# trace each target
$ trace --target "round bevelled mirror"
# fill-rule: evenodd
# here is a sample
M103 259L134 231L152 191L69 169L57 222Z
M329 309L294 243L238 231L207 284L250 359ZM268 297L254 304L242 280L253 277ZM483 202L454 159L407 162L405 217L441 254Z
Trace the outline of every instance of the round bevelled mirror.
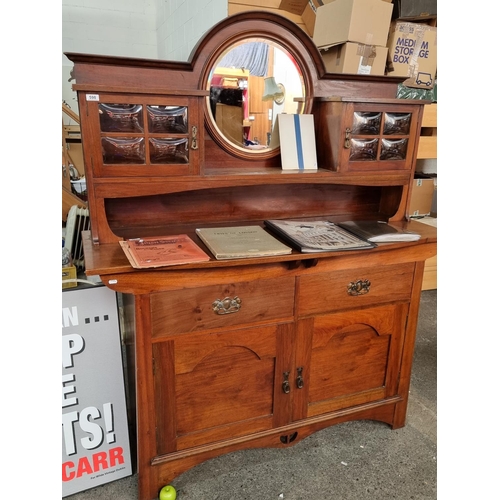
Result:
M276 127L277 116L281 113L295 114L303 112L306 89L303 75L297 62L288 50L274 41L259 37L254 37L232 42L215 56L206 80L206 89L211 94L207 98L207 114L209 129L217 142L227 150L238 156L248 157L259 156L273 156L279 152L279 139Z

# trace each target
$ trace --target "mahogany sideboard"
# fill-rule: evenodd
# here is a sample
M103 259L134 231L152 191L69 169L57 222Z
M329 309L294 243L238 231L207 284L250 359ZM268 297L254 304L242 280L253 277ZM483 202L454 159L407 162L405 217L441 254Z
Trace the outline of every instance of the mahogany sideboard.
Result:
M436 228L408 220L407 209L414 172L424 101L395 99L399 78L327 74L317 48L302 30L280 15L257 11L234 15L220 22L200 40L187 63L70 53L79 105L91 228L84 236L86 274L99 275L106 286L123 294L125 319L130 328L133 358L139 488L140 500L155 500L161 487L188 469L208 459L237 450L259 447L287 447L328 426L354 419L376 419L398 429L405 423L424 262L437 253ZM299 112L314 114L318 171L282 171L279 148L229 140L218 129L212 109L211 73L229 51L253 40L285 53L297 70L303 93L293 98ZM290 255L221 260L152 269L133 269L118 242L123 238L187 234L209 253L196 235L195 228L258 224L267 219L382 220L408 227L422 234L419 241L381 244L369 250L305 254L294 250ZM213 306L218 300L234 306L222 311Z

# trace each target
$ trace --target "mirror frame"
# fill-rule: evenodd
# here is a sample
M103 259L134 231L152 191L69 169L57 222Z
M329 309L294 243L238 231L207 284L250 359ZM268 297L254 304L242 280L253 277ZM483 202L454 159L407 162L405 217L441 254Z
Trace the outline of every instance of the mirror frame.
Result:
M214 26L199 43L197 47L216 42L204 64L200 74L199 90L206 90L211 73L224 53L236 44L241 43L248 39L267 41L273 45L287 52L295 61L299 69L303 81L305 98L302 113L310 113L314 94L314 79L312 74L316 67L317 62L304 56L313 53L317 50L309 36L295 24L281 16L271 15L272 18L280 17L280 24L270 20L264 11L245 13L251 17L242 15L235 21L234 17L227 18ZM209 96L204 101L204 120L206 129L211 137L218 146L230 154L240 159L247 160L264 160L278 156L280 152L279 146L273 149L257 150L246 150L242 147L235 144L221 134L210 109ZM196 58L196 48L192 57ZM315 48L311 51L311 45Z

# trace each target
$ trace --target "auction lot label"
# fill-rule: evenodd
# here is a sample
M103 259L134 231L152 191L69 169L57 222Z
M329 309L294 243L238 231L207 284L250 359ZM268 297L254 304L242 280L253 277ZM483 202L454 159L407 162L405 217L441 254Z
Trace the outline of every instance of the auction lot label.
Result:
M120 335L118 316L117 297L115 292L103 286L64 290L62 294L62 497L67 496L132 474Z

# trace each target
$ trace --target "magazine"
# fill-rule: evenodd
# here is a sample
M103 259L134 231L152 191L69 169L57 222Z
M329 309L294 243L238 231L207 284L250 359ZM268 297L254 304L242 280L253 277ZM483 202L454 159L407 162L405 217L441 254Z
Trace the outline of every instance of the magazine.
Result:
M282 255L291 254L292 249L282 243L259 226L238 226L236 227L200 228L195 230L197 234L215 256L217 260Z
M347 221L343 222L339 222L338 225L356 235L369 241L378 243L389 242L395 242L416 241L420 239L421 235L402 226L402 227L397 226L381 221Z
M332 222L323 220L311 221L275 220L266 220L264 222L267 227L302 252L307 253L330 251L339 251L357 249L366 249L375 248L375 244L359 238Z
M134 268L150 268L166 266L209 261L211 257L203 251L193 240L186 235L180 235L130 239L119 242L131 264Z

